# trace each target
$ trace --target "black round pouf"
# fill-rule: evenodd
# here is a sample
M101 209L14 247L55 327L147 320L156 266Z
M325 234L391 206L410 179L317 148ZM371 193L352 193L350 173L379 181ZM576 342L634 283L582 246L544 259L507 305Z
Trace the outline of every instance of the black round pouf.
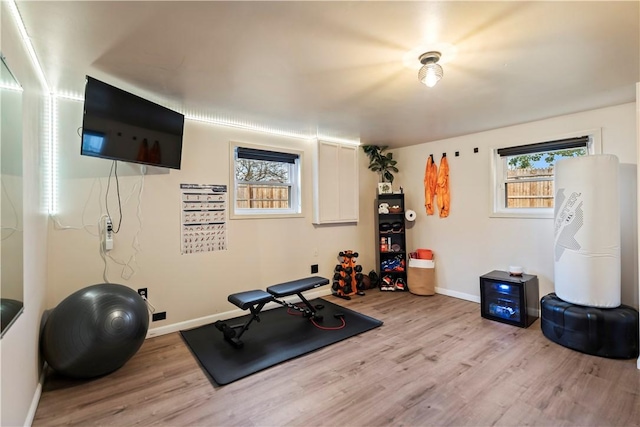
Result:
M76 378L89 378L104 375L114 371L122 366L138 351L144 340L148 329L149 321L146 303L135 291L128 287L116 284L99 284L84 288L67 297L50 313L43 330L41 340L41 346L44 358L51 368L63 375Z
M608 358L637 358L639 351L639 312L631 306L621 305L616 308L601 308L577 305L563 301L554 292L541 298L541 326L543 334L549 339L565 347L585 353Z

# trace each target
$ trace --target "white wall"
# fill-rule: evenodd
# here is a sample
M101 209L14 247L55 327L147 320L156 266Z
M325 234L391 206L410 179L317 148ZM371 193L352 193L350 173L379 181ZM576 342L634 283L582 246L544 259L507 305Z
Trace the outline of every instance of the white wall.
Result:
M505 270L509 265L523 265L527 273L538 275L540 282L540 297L553 291L553 238L552 219L489 218L491 147L523 144L550 140L563 134L597 128L602 128L603 152L617 155L621 164L621 218L622 302L638 308L638 301L636 140L635 103L622 105L565 116L403 148L395 151L400 171L396 180L405 188L408 207L419 213L415 223L408 233L408 248L432 248L436 256L436 282L439 292L479 301L479 276L495 269ZM423 178L427 156L432 153L438 165L443 152L447 153L450 169L451 208L449 217L427 216L424 207ZM459 157L454 156L455 151L461 152ZM472 152L477 146L479 153Z
M6 2L1 2L0 16L2 32L0 49L5 56L13 72L23 87L23 172L24 204L23 208L24 244L24 312L9 329L0 341L0 425L5 426L13 426L29 424L34 414L39 396L39 380L42 363L39 357L38 344L40 321L44 307L46 272L46 254L47 240L46 217L43 199L43 157L42 146L45 139L43 122L44 108L43 92L20 40L16 29L7 9Z
M108 261L108 280L134 288L148 287L151 302L161 311L167 311L167 320L153 323L150 327L155 328L226 312L234 308L225 300L228 294L307 276L310 264L319 263L321 276L331 277L339 250L354 249L361 253L359 262L367 272L374 267L375 234L373 224L376 175L366 171L366 156L360 155L360 221L359 225L315 226L311 223L311 170L312 142L186 121L182 171L151 171L146 175L140 206L142 222L137 221L138 191L142 182L138 166L120 163L120 184L124 213L122 231L116 235L112 258L125 263L134 257L132 277L122 277L123 268L112 260ZM552 220L489 218L490 147L546 140L569 132L602 127L604 152L618 155L622 164L623 235L622 254L623 302L636 307L638 299L637 248L635 116L635 103L572 115L395 150L400 168L396 183L405 187L408 207L418 211L418 220L408 230L408 248L428 247L434 249L437 257L437 285L442 293L478 300L478 277L493 269L503 269L512 264L524 265L528 273L539 275L542 295L553 291ZM228 220L229 251L189 255L180 255L179 231L180 215L179 183L229 184L229 140L298 148L303 151L305 218L240 220ZM97 221L105 213L104 197L110 161L80 156L78 130L81 124L82 104L74 101L59 101L58 117L59 189L59 221L63 226L79 227L90 224L86 230L61 230L51 226L49 244L50 267L47 306L51 308L75 290L103 281L103 262L98 252ZM447 151L451 169L452 208L449 218L425 217L422 181L426 157L432 152L438 161L442 153ZM117 217L112 181L112 195L109 202L111 215ZM139 242L138 252L133 248L136 234ZM454 157L454 151L460 151L461 157Z
M636 137L637 159L637 164L640 164L640 82L636 84ZM640 241L640 216L638 216L638 220L637 235L638 241ZM636 251L638 262L639 267L640 265L640 252L638 249L638 245L636 245ZM640 174L637 174L637 184L639 190L640 188ZM640 210L640 198L638 198L637 203L637 211ZM639 283L640 281L640 267L637 268L638 278ZM637 360L637 368L640 369L640 355ZM638 306L640 306L640 294L638 302Z
M2 89L0 95L0 136L2 143L0 161L1 178L2 186L0 206L0 222L2 226L2 240L0 244L1 274L1 294L3 299L23 300L23 226L22 222L23 212L22 129L22 93L17 91Z
M24 241L22 220L23 216L23 184L21 176L2 174L2 199L0 208L1 222L3 228L0 257L1 261L1 295L3 299L23 300L23 242Z
M361 191L362 219L358 225L316 226L312 225L312 156L314 143L304 140L270 135L186 120L181 170L162 171L151 167L145 177L142 197L138 197L141 181L140 166L119 162L120 187L124 214L121 231L114 236L114 250L110 253L113 258L126 263L135 255L135 261L130 264L136 272L130 278L122 277L123 267L108 259L108 280L134 288L148 287L150 301L158 310L167 312L167 320L151 323L152 329L229 311L236 308L226 301L229 294L250 289L262 289L270 285L309 276L311 264L319 264L319 274L328 278L332 277L339 250L351 249L364 253L358 261L369 271L373 266L372 199L375 195L375 176L366 170L366 156L361 156L362 169L361 188L371 188L371 192ZM303 151L303 218L227 220L228 250L188 255L180 255L180 183L229 184L229 140L299 149ZM62 226L79 228L89 225L86 230L66 229L50 226L48 307L53 307L71 293L86 286L103 282L104 263L100 256L96 225L104 210L104 195L111 161L81 156L78 129L82 123L82 103L61 99L58 103L59 207L58 221ZM117 228L117 200L113 197L116 182L112 180L109 210ZM139 251L134 250L134 236L138 235ZM138 199L140 203L141 223L138 218Z

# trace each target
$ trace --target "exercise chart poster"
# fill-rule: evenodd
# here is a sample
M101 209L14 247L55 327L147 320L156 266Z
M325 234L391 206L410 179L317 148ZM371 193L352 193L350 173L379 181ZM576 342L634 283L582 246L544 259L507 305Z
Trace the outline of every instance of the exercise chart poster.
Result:
M227 198L227 186L210 184L181 184L181 254L188 254L226 250L227 246L226 224Z

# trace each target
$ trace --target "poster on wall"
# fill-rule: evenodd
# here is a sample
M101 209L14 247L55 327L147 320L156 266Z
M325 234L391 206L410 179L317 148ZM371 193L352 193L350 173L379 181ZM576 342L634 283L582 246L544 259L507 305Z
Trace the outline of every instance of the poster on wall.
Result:
M227 185L180 184L181 194L181 254L189 254L225 250L227 249L226 229Z

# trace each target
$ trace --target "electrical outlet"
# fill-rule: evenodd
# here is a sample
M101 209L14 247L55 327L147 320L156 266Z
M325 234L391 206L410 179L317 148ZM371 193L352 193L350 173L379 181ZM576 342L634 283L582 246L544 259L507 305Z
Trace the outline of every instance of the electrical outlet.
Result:
M148 298L148 292L147 288L141 288L137 290L138 293L141 297L149 299Z
M318 265L319 264L314 264L312 265L311 266L311 272L312 274L317 273L318 273L319 270Z
M157 313L153 313L152 316L152 321L156 321L165 320L166 318L166 312L161 312Z

